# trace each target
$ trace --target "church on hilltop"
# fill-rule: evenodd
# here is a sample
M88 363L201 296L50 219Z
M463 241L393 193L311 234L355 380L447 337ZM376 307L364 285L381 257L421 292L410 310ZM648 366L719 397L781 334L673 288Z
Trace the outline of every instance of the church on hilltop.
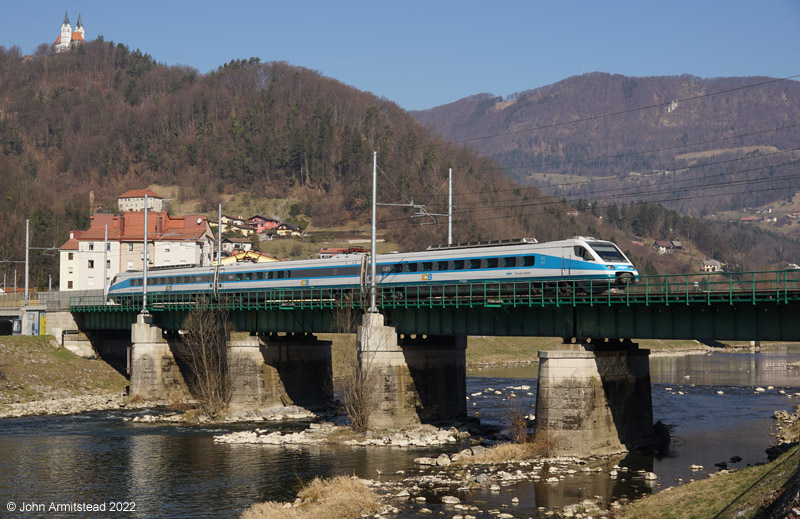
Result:
M54 43L55 51L60 52L65 51L70 49L71 44L75 43L76 45L81 44L85 41L85 32L80 14L74 30L72 28L67 14L65 11L65 16L61 28L61 33Z

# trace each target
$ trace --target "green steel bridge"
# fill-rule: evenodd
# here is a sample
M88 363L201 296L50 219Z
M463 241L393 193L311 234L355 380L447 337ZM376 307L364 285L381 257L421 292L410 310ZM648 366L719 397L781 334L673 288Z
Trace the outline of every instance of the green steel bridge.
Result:
M545 336L584 339L669 339L800 341L800 270L653 276L642 276L638 283L620 287L605 282L587 287L580 280L436 285L426 284L376 288L377 307L390 325L403 335L456 335ZM207 294L168 293L148 294L147 309L161 329L173 331L180 329L188 311L201 306L226 310L237 331L260 332L319 333L345 331L360 323L360 315L369 307L369 289L302 289L298 288L230 293L214 298ZM128 330L142 308L141 296L109 301L101 296L70 298L70 308L83 330Z

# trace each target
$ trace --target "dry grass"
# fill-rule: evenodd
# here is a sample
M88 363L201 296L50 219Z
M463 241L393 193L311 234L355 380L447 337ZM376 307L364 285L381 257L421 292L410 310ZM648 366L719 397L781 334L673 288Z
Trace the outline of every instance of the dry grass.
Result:
M716 475L710 478L663 491L630 504L613 515L618 519L715 519L744 517L751 518L766 517L768 509L777 497L781 489L791 482L798 469L798 452L796 446L771 463L750 467L731 473Z
M56 347L54 336L2 336L0 342L0 404L41 400L77 396L102 391L123 391L127 385L125 377L101 360L80 358L65 348Z
M462 456L458 458L458 463L466 465L479 464L493 464L547 457L552 455L557 445L557 440L547 439L549 440L535 440L524 443L502 443L483 451L476 455Z
M331 479L322 479L316 478L298 492L299 502L291 505L272 501L254 505L243 512L241 519L359 519L365 515L372 515L379 511L381 504L378 496L359 479L345 476L338 476Z

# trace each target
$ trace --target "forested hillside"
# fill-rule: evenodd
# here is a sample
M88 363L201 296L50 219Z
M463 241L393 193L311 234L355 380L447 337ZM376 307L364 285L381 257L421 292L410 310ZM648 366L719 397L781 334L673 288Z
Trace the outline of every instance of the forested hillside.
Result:
M161 65L149 56L112 42L94 41L60 55L41 50L36 56L23 58L17 49L0 49L0 219L0 271L22 270L26 219L31 219L31 245L39 249L32 256L32 283L46 287L48 273L57 276L58 256L41 248L61 246L70 230L88 227L88 192L95 191L97 202L109 208L122 192L156 183L180 186L180 200L200 199L202 210L214 215L222 194L245 193L264 198L292 198L300 202L300 211L320 227L369 221L373 149L378 155L380 201L425 204L431 213L446 213L447 169L453 167L455 190L455 239L460 242L528 236L544 241L582 234L617 240L644 271L695 271L698 265L684 260L654 257L644 248L632 244L634 234L695 240L705 253L749 267L775 264L798 251L794 244L734 226L722 229L666 212L661 206L618 205L616 218L602 218L609 208L596 204L575 214L569 205L542 195L536 189L522 188L501 173L491 159L480 157L470 148L449 144L426 129L395 104L300 67L282 63L261 63L257 58L233 61L206 75L187 67ZM381 208L379 227L404 249L417 249L446 240L446 218L412 218L412 208ZM758 239L760 252L742 251L742 243Z
M800 82L760 77L703 79L691 76L638 77L593 73L572 77L549 86L525 91L503 98L484 93L412 115L450 140L465 141L501 166L507 174L523 182L542 187L546 194L571 199L584 198L602 203L641 200L660 201L685 213L700 216L723 210L738 210L786 200L797 190L800 155Z

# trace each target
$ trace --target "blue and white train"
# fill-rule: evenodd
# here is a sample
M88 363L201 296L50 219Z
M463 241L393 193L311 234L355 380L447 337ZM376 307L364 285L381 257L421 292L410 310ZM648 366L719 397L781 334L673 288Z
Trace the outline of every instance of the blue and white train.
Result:
M425 251L376 255L376 284L380 287L400 287L408 285L437 285L479 282L500 283L574 281L574 286L585 290L600 291L638 281L638 272L631 262L614 243L587 237L575 237L564 240L541 243L527 239L511 241L432 248ZM320 259L265 263L246 263L214 267L179 267L149 271L147 278L147 294L170 293L238 293L292 288L299 289L311 288L354 289L368 285L370 270L369 254L349 254ZM142 271L128 271L119 274L113 279L108 293L111 298L141 295L143 286Z

